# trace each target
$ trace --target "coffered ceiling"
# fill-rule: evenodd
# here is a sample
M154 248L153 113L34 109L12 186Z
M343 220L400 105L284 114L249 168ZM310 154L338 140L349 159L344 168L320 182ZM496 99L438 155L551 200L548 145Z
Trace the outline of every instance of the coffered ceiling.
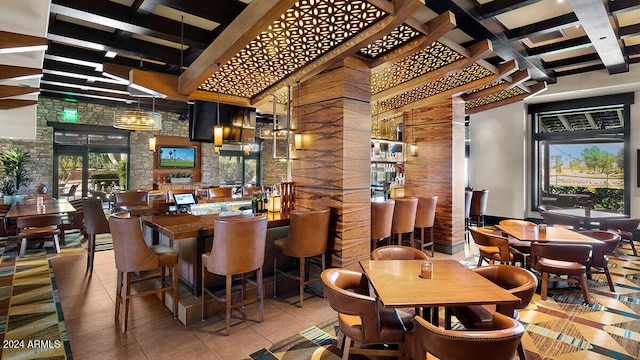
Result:
M244 0L52 0L46 38L47 45L40 84L41 93L47 96L125 105L141 101L144 106L151 103L150 96L157 96L156 109L185 113L189 99L215 100L218 92L223 102L270 108L266 103L285 87L310 78L348 56L360 57L372 64L372 115L387 116L418 106L437 96L461 96L466 102L467 112L472 113L522 100L543 90L562 76L593 71L607 71L610 75L627 71L629 64L640 61L640 0L601 1L597 0L428 0L424 1L410 0ZM18 1L9 6L21 6Z

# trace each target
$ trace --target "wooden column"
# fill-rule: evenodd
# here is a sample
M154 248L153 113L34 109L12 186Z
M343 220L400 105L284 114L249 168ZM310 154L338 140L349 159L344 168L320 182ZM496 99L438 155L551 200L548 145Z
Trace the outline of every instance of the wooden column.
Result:
M292 166L292 179L295 184L296 197L295 209L331 207L333 210L328 249L330 266L359 269L358 261L369 258L370 216L370 164L371 110L370 106L371 90L370 80L371 74L369 66L363 61L353 58L349 58L324 72L300 84L300 98L294 92L293 103L297 105L299 99L300 106L293 110L293 126L297 127L303 138L303 151L295 151Z
M413 141L415 133L415 141L419 148L418 156L414 157L407 153L405 168L406 173L405 185L408 194L414 194L418 196L438 196L434 237L437 251L451 254L461 251L464 244L464 178L465 174L464 151L465 147L464 102L459 98L439 100L428 106L414 109L412 120L411 111L405 112L405 122L407 130L405 134L405 141L409 144Z

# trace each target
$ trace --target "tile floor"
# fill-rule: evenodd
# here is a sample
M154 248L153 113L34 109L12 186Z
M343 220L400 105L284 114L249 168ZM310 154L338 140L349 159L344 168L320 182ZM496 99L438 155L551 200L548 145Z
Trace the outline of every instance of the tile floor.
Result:
M224 316L213 318L187 326L174 319L170 311L161 305L157 297L151 296L133 299L130 308L129 329L125 334L121 333L118 324L114 322L116 272L112 251L96 252L94 275L89 277L85 272L86 256L68 256L54 259L52 263L72 353L75 359L162 359L189 358L212 359L240 359L300 331L336 316L335 312L323 298L306 294L303 310L297 307L297 294L291 294L290 298L265 298L264 323L257 323L258 309L256 304L249 305L241 312L234 312L230 337L224 336ZM459 260L466 258L475 251L473 246L454 256L450 256L436 252L434 259L453 258ZM241 315L248 320L240 320Z

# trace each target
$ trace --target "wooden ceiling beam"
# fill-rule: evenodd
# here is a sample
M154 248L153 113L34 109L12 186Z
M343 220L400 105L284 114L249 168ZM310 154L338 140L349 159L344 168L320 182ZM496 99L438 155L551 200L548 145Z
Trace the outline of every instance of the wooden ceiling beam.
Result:
M461 59L418 77L412 79L393 87L372 95L372 101L378 101L382 99L391 97L402 93L424 84L429 83L438 79L449 75L474 63L478 60L492 52L491 41L485 40L471 46L468 50L469 56Z
M47 44L47 40L46 38L22 34L5 31L0 31L0 54L19 52L23 52L46 49Z
M0 80L19 79L38 77L42 77L42 69L17 66L0 64Z
M0 100L0 110L6 110L11 109L28 106L35 105L37 105L37 100L24 100L12 99L8 99L6 100Z
M220 93L220 103L245 107L252 107L254 106L250 103L250 99L242 97ZM213 102L217 102L217 94L209 91L197 90L190 94L189 100L199 100Z
M0 99L4 99L18 96L27 95L37 94L39 92L39 88L26 86L4 85L0 85Z
M251 99L251 103L258 103L270 95L287 85L295 85L297 81L303 81L314 76L327 69L338 62L356 54L361 49L388 34L400 25L417 11L421 7L425 5L419 0L392 0L395 6L394 15L387 16L359 33L352 38L324 54L294 73L280 80L258 94Z
M499 107L518 102L526 99L547 89L547 85L546 82L539 82L529 87L529 93L523 94L513 97L485 105L470 109L465 112L467 114L473 114Z
M243 12L213 41L179 78L179 94L188 95L194 91L214 73L218 70L218 64L225 64L285 12L295 4L296 0L263 0L251 2Z
M506 81L503 83L478 91L466 94L459 96L465 101L469 101L488 96L507 90L522 83L530 78L528 69L516 71L511 77L511 82Z
M427 27L422 32L427 34L400 47L387 54L380 56L372 61L372 70L378 67L393 63L412 55L424 49L456 27L456 22L454 14L450 10L439 15L425 24L421 24L420 28Z

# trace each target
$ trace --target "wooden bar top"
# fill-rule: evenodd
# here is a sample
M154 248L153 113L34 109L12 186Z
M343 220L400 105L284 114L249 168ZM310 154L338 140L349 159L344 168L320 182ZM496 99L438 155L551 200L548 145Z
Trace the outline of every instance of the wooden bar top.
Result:
M481 304L506 304L519 303L520 299L494 283L469 269L455 260L432 260L433 266L433 274L431 279L420 278L421 260L362 260L360 264L383 305L387 307L416 307L455 306Z
M141 216L143 224L152 228L172 240L177 240L205 236L213 236L213 220L221 216L219 214L195 215L184 213L178 214ZM285 226L289 224L289 220L288 215L277 213L264 213L262 214L248 214L258 216L268 216L268 228L274 227Z

